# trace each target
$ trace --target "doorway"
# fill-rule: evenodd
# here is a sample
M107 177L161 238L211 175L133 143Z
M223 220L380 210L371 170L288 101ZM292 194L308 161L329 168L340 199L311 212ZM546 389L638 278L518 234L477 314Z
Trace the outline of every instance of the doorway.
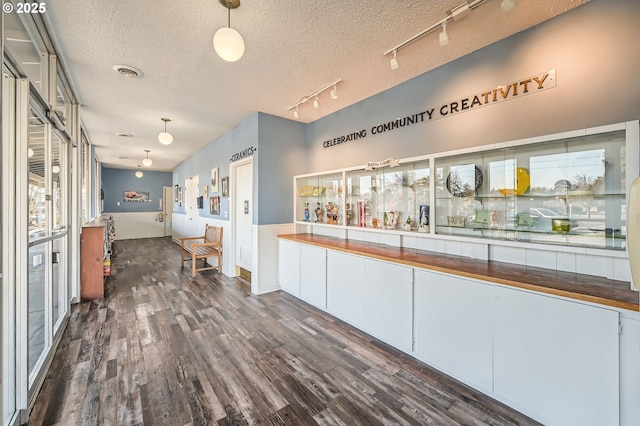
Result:
M201 229L200 231L198 221L199 215L197 203L197 198L199 194L199 176L194 176L185 180L185 196L184 203L185 207L186 225L185 233L187 237L194 237L202 234Z
M254 209L253 202L253 160L248 160L231 166L231 172L232 186L231 190L233 211L233 229L235 244L234 256L235 260L236 275L251 285L251 273L253 269L253 213Z

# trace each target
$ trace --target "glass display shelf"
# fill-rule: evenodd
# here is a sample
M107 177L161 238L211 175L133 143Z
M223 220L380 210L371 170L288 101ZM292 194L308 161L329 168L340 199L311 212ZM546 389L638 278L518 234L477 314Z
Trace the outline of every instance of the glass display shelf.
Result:
M418 231L429 232L430 178L429 160L421 160L413 162L409 162L393 167L388 166L371 170L364 169L347 171L345 175L346 193L347 226L391 230Z
M337 172L327 174L303 176L295 178L297 198L296 213L296 220L309 223L313 223L337 225L342 225L344 221L343 207L344 199L343 188L343 172Z
M540 143L523 145L438 158L435 159L436 181L435 221L437 234L466 236L604 248L624 249L626 242L626 186L625 131L617 131Z

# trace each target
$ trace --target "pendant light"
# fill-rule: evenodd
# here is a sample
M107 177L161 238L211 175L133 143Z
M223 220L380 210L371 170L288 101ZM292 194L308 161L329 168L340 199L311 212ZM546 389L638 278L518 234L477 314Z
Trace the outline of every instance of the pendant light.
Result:
M173 141L173 136L169 133L166 131L167 123L168 122L172 121L168 118L161 118L162 121L164 121L164 131L160 133L159 132L158 138L159 142L165 145L170 145Z
M138 178L142 178L143 176L143 172L140 170L141 166L142 165L137 165L138 170L135 172L135 176Z
M243 55L245 47L244 45L244 41L240 33L230 27L230 10L240 7L240 0L219 0L220 4L224 7L228 9L228 27L218 29L215 34L213 40L214 49L219 56L224 60L228 62L234 62L240 59Z
M151 166L152 165L152 161L149 157L149 152L151 151L147 149L145 150L144 150L147 154L145 159L143 159L142 164L147 167Z

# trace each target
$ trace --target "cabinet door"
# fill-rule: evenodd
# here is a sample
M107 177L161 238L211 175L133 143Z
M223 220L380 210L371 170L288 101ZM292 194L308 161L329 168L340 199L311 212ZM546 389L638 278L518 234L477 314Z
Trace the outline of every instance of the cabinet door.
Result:
M326 311L326 250L322 248L301 244L300 249L300 297L304 300Z
M328 251L327 258L327 309L329 313L349 323L358 328L362 328L363 324L364 310L363 285L364 258L333 251Z
M363 290L364 302L364 319L363 330L393 346L408 353L412 351L413 277L413 268L380 261L365 259L364 264L364 286Z
M493 360L492 336L493 332L492 305L492 286L475 281L440 273L415 269L415 353L418 358L439 369L479 389L491 392L492 388Z
M295 296L300 298L300 244L286 240L280 238L279 243L279 274L280 286L282 290Z
M574 425L619 425L619 352L618 313L614 311L516 290L495 286L497 322L494 339L495 393L513 402L515 406L543 423Z

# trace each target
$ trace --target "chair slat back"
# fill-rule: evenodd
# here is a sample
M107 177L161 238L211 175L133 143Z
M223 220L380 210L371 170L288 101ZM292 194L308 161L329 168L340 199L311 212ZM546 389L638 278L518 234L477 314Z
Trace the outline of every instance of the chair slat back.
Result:
M214 226L206 226L205 231L205 236L204 241L208 243L210 242L217 243L221 243L222 239L222 236L223 228L218 227Z

